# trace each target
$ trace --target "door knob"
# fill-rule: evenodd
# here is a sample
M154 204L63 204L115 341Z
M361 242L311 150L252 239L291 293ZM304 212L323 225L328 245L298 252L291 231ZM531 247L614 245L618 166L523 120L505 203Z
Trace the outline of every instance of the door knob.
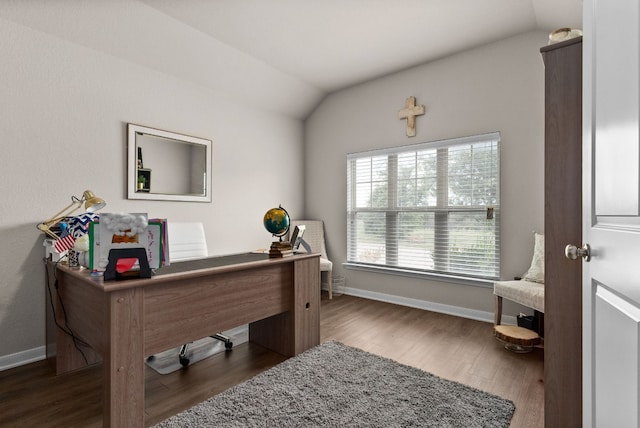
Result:
M579 257L581 257L587 262L589 262L591 257L589 244L585 244L580 248L574 245L570 244L565 247L565 257L571 260L575 260Z

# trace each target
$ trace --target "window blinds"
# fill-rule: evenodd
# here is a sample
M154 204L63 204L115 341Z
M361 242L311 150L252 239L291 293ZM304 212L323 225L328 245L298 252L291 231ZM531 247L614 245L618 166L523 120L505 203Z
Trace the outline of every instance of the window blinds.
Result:
M500 255L499 154L500 133L481 135L347 155L348 190L347 195L348 218L347 237L348 262L491 279L499 278Z

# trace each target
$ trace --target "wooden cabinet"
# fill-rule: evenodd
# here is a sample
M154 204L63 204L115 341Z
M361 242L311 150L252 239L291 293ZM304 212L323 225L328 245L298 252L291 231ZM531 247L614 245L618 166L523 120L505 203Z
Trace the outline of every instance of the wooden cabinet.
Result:
M580 260L569 260L563 255L566 244L582 245L582 225L581 218L582 206L582 37L541 48L541 52L545 66L545 275L545 342L544 371L545 393L545 428L560 428L580 427L582 423L582 270Z

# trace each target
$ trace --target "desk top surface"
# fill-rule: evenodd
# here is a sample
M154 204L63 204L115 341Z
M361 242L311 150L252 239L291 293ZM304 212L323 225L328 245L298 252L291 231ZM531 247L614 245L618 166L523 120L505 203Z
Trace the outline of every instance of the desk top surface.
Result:
M120 280L104 281L103 276L92 276L89 270L84 268L79 269L55 264L57 268L74 277L79 278L82 282L98 287L106 292L113 291L120 289L132 288L151 285L186 277L207 275L256 268L274 264L291 263L298 260L316 257L319 258L320 254L316 253L308 254L304 253L282 258L269 258L268 254L258 253L243 253L176 262L156 270L155 274L150 278L135 278Z
M268 254L262 253L243 253L241 254L237 254L222 256L217 256L200 259L187 260L175 262L173 262L169 265L156 270L156 276L160 276L169 274L180 273L218 267L234 265L251 262L264 261L269 259Z

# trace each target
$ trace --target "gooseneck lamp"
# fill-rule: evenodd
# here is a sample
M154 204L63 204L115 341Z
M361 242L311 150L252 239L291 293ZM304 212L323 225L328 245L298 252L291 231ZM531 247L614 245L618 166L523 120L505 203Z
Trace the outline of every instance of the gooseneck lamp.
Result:
M85 190L81 198L74 196L71 197L71 203L50 218L37 225L38 229L50 237L57 240L59 237L52 230L52 228L81 207L84 202L85 212L93 212L102 208L107 204L104 200L98 197L90 190Z

